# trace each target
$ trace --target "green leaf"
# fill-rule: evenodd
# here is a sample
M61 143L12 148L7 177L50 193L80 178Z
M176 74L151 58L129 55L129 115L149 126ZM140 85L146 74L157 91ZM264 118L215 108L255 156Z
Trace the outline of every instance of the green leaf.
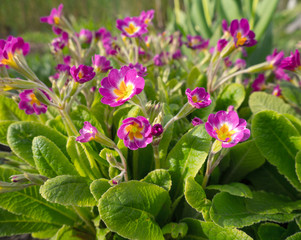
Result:
M53 240L80 240L84 239L82 235L81 237L80 234L73 229L68 226L66 226L64 225L63 227L59 229L59 230L56 234L52 239Z
M162 231L164 235L167 234L171 234L171 237L175 239L181 238L185 236L187 234L188 228L187 224L183 222L181 223L176 223L170 222L172 223L169 223L162 228Z
M205 192L201 186L196 182L192 176L187 178L185 186L185 190L184 195L187 202L191 207L195 209L199 212L202 212L204 208L206 208L210 205L210 201L206 199L206 195Z
M162 139L160 140L159 147L159 157L161 165L161 168L167 168L168 162L166 161L166 157L168 150L168 148L172 139L173 134L174 124L171 124L168 129L164 131ZM172 115L169 114L165 116L163 121L164 125L172 118Z
M42 218L40 220L36 220L20 215L16 215L9 212L5 210L0 208L0 236L8 236L33 232L42 231L49 229L56 229L58 225L50 224Z
M286 233L286 229L285 229L277 224L271 223L263 223L265 224L261 224L258 229L258 233L260 240L280 239L284 239L283 238L282 236Z
M249 173L258 168L263 164L264 164L265 160L261 153L260 153L253 140L251 140L236 145L230 149L230 151L228 155L230 159L229 167L225 170L225 174L223 175L222 182L227 183L240 180L244 177ZM223 164L223 160L221 163Z
M57 131L50 128L39 123L29 122L18 122L10 125L7 135L7 140L12 151L19 157L24 160L31 165L34 166L34 162L32 150L32 141L34 137L39 136L45 136L50 140L56 143L56 144L65 155L67 155L66 148L66 137L62 135Z
M297 87L290 83L285 81L283 81L280 83L280 87L282 91L283 92L281 92L284 97L287 101L291 102L296 105L299 106L301 106L301 90Z
M256 39L259 40L264 32L265 32L267 27L271 21L272 18L275 12L278 2L278 0L264 0L259 2L256 12L258 16L258 20L259 19L255 26L254 31L256 35Z
M102 175L98 168L98 167L95 161L96 157L103 165L108 166L108 163L103 159L99 157L96 153L92 155L93 151L89 146L82 143L76 141L74 137L69 137L68 139L67 146L67 150L72 162L73 162L74 166L79 174L84 177L88 177L93 180L97 179L102 177Z
M184 240L191 240L195 239L200 240L204 240L208 239L213 240L252 240L252 238L242 231L234 228L224 228L219 226L212 222L206 222L195 219L190 218L186 218L180 221L187 223L188 227L188 232Z
M201 81L202 78L202 75L198 67L193 67L189 74L187 78L186 84L186 88L190 88L192 90L201 84L198 83Z
M255 114L261 111L268 110L272 110L282 114L286 113L290 114L295 115L295 111L294 110L290 105L286 104L285 104L283 100L277 97L270 94L268 94L264 92L255 92L250 95L249 101L249 105L253 113L254 114Z
M62 175L48 180L42 185L40 189L40 193L46 200L54 203L58 203L64 205L90 206L96 205L96 202L92 194L91 194L89 186L90 186L91 182L90 180L82 177L76 176Z
M13 123L17 121L9 120L0 120L0 143L4 145L8 145L7 138L7 133L9 126Z
M300 135L301 133L301 120L298 118L290 114L283 114L283 116L284 116L290 120L290 121L298 131Z
M212 34L212 32L209 26L208 25L205 17L203 5L202 5L201 1L192 1L191 9L191 13L190 14L192 19L193 25L198 26L197 30L199 31L204 38L210 38Z
M194 177L199 171L203 165L205 161L209 151L210 146L211 138L206 131L203 125L201 125L192 129L184 135L170 152L167 158L170 164L169 172L172 178L172 195L174 199L183 193L185 180L190 176Z
M38 120L37 116L33 115L27 115L25 112L25 111L19 109L18 105L13 99L5 97L0 95L0 120L4 120L23 121L36 121Z
M61 116L58 116L53 119L49 120L46 122L46 126L50 126L49 127L54 129L66 136L68 136L67 131Z
M299 232L295 234L285 239L288 240L301 240L301 232Z
M171 177L167 170L163 169L156 169L148 174L145 178L140 181L144 182L151 183L163 188L168 191L170 190L172 184L171 179Z
M218 96L216 103L216 110L226 110L228 106L232 105L236 109L240 108L239 107L242 103L245 97L245 89L243 85L241 84L236 83L232 83L232 84L227 85Z
M40 174L50 178L60 175L68 174L69 175L78 175L74 167L67 158L57 146L50 140L43 136L39 136L34 138L32 144L32 148L35 165Z
M36 232L35 232L30 235L34 238L43 239L49 239L55 235L59 229L60 228L55 228L51 229L48 229L44 231Z
M296 160L295 158L296 164L296 173L299 180L301 183L301 151L299 151L296 156Z
M168 217L170 204L170 199L167 191L162 188L155 185L143 182L133 181L122 183L105 192L99 202L99 211L101 218L110 230L117 233L123 237L131 239L144 240L164 240L163 234L158 224L163 223L166 219Z
M105 179L101 178L103 179L98 179L93 181L90 186L90 190L96 200L98 201L101 197L111 186L108 181L109 180Z
M223 13L224 14L227 21L228 22L230 22L235 19L241 19L242 17L241 12L241 8L240 1L234 0L221 0L220 2L220 6Z
M211 189L229 193L229 194L242 197L251 198L253 197L253 195L250 189L247 185L240 183L229 183L231 184L219 185L211 185L207 187L207 189Z
M212 201L212 207L210 213L211 217L213 221L221 226L231 227L241 227L248 226L261 221L272 221L282 223L292 221L298 214L291 213L294 208L298 208L295 204L287 198L282 196L278 196L274 194L262 192L253 192L253 197L254 198L250 199L231 195L225 192L222 192L215 195Z
M296 189L301 190L301 184L298 180L295 169L295 157L297 153L297 149L295 148L294 144L290 142L290 136L299 136L298 132L292 124L283 116L273 111L263 111L256 114L253 119L252 124L252 133L256 144L258 148L261 152L264 157L273 165L277 167L278 171L285 176Z

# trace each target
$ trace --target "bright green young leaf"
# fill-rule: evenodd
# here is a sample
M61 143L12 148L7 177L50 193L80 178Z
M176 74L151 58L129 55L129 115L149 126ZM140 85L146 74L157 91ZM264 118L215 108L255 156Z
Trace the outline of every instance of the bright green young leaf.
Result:
M32 142L32 148L33 156L35 163L35 165L40 174L50 178L60 175L68 174L69 175L78 175L74 167L67 158L62 152L56 145L56 144L51 141L44 136L40 136L34 138Z
M106 116L107 113L108 115L108 110L107 106L103 104L100 101L94 104L93 104L90 110L93 115L96 119L101 125L103 130L106 135L108 134L107 131L107 127L105 122Z
M240 1L234 0L221 0L220 2L220 6L221 10L227 21L227 22L231 23L230 22L235 19L240 19L242 18L241 11L241 5Z
M212 34L211 28L209 27L205 17L203 5L201 2L202 1L192 1L191 10L191 11L190 15L192 19L193 25L198 26L198 30L204 38L210 38Z
M80 236L80 234L73 229L68 226L65 226L65 225L59 229L56 234L52 239L53 240L82 240L84 236Z
M66 175L62 175L54 178L49 179L41 186L40 191L41 194L47 201L64 205L90 206L96 205L96 202L92 194L91 194L89 186L90 186L91 182L90 180L82 177L76 176Z
M55 235L59 229L59 226L58 228L48 229L44 231L36 232L35 232L30 235L34 238L43 239L49 239Z
M203 209L208 207L210 205L210 201L206 199L206 195L204 189L196 182L192 176L187 178L185 186L185 190L184 195L187 202L191 207L195 209L199 212L202 212Z
M295 234L285 239L288 240L301 240L301 232L299 232Z
M164 240L163 234L159 225L164 223L169 213L169 209L171 202L167 191L162 188L155 185L144 182L132 181L128 182L122 183L110 189L104 193L99 201L99 211L101 218L109 229L114 232L116 232L123 237L131 239L144 240Z
M252 238L242 231L234 228L224 228L215 224L216 223L210 222L206 222L195 219L190 218L186 218L181 221L184 222L188 225L188 232L184 240L204 240L208 239L213 240L252 240Z
M111 186L108 181L107 179L102 178L93 181L90 186L90 190L95 199L98 201L101 197Z
M55 143L64 154L67 155L66 148L66 137L61 134L55 130L52 129L39 123L27 122L18 122L10 125L7 135L7 140L10 147L15 154L19 157L23 159L28 163L34 167L34 162L32 150L32 141L34 137L39 136L44 136Z
M228 183L230 184L220 185L211 185L207 187L207 189L211 189L229 193L229 194L242 197L251 198L253 197L253 195L250 189L247 185L240 183Z
M175 239L176 239L184 237L187 234L188 228L187 224L183 222L181 223L176 223L172 222L170 223L169 223L162 228L162 231L164 235L166 234L170 234L174 240Z
M235 83L233 83L226 86L219 95L216 102L216 110L226 110L228 106L232 105L236 110L241 105L245 97L245 89L243 85L241 84Z
M299 136L298 132L289 120L276 112L272 111L263 111L256 114L253 119L252 124L252 133L256 144L258 148L261 152L264 157L272 164L277 167L278 171L286 177L291 183L295 188L301 190L301 184L298 179L296 174L295 167L295 157L297 153L297 150L294 145L290 140L290 136Z
M168 150L169 145L173 135L174 124L171 124L168 129L165 130L162 139L160 140L159 147L159 156L160 160L161 168L167 168L168 162L166 161L166 157ZM163 123L166 124L172 117L173 116L169 114L165 116L164 115Z
M198 67L193 67L188 76L186 83L186 88L190 88L192 90L197 87L201 85L199 83L202 78L202 75Z
M183 193L184 189L185 180L190 176L194 177L202 167L206 159L210 146L211 138L205 130L204 126L201 125L192 129L184 135L170 152L167 158L170 164L169 172L172 178L172 195L174 199Z
M222 192L215 195L212 201L212 207L210 213L211 217L213 221L221 226L230 227L241 227L248 226L261 221L270 221L282 223L292 221L298 214L291 213L294 208L298 208L300 204L290 201L286 198L272 194L268 193L260 192L253 192L253 197L254 198L250 199L231 195L225 192Z
M294 145L297 150L301 150L301 136L291 136L290 138L290 142Z
M229 166L225 171L222 180L223 183L228 183L241 180L244 177L249 173L258 168L263 164L264 164L265 160L261 153L260 153L253 140L251 140L238 144L230 149L229 156L230 159Z
M0 143L4 145L8 145L7 138L7 132L10 125L16 121L10 120L0 120Z
M260 240L281 239L283 239L282 236L286 233L286 229L277 224L273 223L264 223L260 225L258 229L258 233Z
M68 136L67 131L61 116L58 116L53 119L51 119L46 122L46 126L48 126L52 128L65 135L66 136Z
M254 114L255 114L261 111L268 110L272 110L282 114L286 113L294 115L295 113L294 109L289 105L285 103L284 102L283 100L277 97L270 94L268 94L264 92L255 92L250 95L249 101L249 105L253 113Z
M23 121L37 121L38 119L36 115L30 115L26 114L24 110L19 109L18 105L13 99L0 95L0 120L4 120Z
M140 181L144 182L151 183L159 186L163 188L168 191L170 190L172 184L171 179L171 177L167 170L163 169L156 169L148 174L145 178Z
M27 233L42 231L49 229L56 229L60 225L52 224L51 224L41 218L40 220L36 220L20 215L16 215L5 210L0 208L0 237L3 236L8 236Z

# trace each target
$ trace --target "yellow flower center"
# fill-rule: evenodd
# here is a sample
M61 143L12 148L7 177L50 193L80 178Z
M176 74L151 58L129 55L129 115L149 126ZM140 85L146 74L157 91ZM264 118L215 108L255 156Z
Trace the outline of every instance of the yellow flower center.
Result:
M57 25L59 25L60 21L60 18L58 16L54 16L56 17L53 17L54 23Z
M83 75L84 74L80 71L78 74L78 78L81 79L82 79Z
M237 40L236 44L238 45L236 46L244 46L242 45L246 42L247 38L243 37L242 36L241 32L238 32L236 36Z
M146 24L148 24L150 20L151 19L146 18L144 22Z
M192 100L195 104L196 102L200 103L204 100L198 100L198 98L195 94L192 98Z
M139 127L139 124L135 122L132 124L127 126L125 129L129 134L130 135L128 135L131 141L135 138L142 139L143 137L141 133L141 132L143 129L143 127Z
M134 88L133 84L131 84L131 83L127 85L125 84L124 80L122 80L119 86L119 89L115 89L113 90L114 94L118 96L119 97L115 100L118 101L122 99L126 99L129 98L132 93L132 92Z
M18 69L18 67L15 61L14 61L12 52L9 52L8 55L8 59L4 58L1 60L1 62L2 64L10 66L15 69Z
M221 128L219 129L216 128L214 129L219 139L220 140L230 142L233 140L231 138L234 133L235 133L235 130L229 131L229 126L227 124L223 124Z
M137 27L132 23L130 23L129 26L124 28L124 29L129 35L133 35L135 33L139 30L139 27Z
M40 106L41 104L41 103L36 97L34 93L31 93L29 96L31 99L30 103L31 105L36 104Z

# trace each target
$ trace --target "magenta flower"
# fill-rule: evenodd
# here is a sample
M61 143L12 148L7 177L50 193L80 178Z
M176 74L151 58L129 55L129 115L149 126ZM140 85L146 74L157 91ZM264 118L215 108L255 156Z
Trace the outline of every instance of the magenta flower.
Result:
M182 49L178 49L172 54L172 58L176 60L182 58L183 56L181 50Z
M242 18L240 21L236 19L231 22L230 28L230 32L233 38L235 45L236 48L242 46L250 47L256 44L258 42L253 38L255 38L255 34L254 32L250 30L249 24L247 19Z
M285 73L284 69L281 65L284 59L284 55L283 51L277 52L277 49L274 49L273 54L266 57L266 59L273 67L273 71L275 75L276 78L280 80L283 79L287 81L290 81L290 77Z
M38 115L42 113L46 113L47 109L47 105L44 104L39 101L34 93L34 91L32 90L25 90L19 94L20 99L19 106L20 109L25 111L26 114L31 114L35 113ZM43 92L49 100L50 98L43 90Z
M151 129L151 132L152 136L156 136L156 137L160 136L163 132L164 130L161 124L158 123L154 125L153 126Z
M208 94L205 89L201 87L196 87L192 92L189 88L187 89L186 89L185 93L187 96L189 104L193 107L198 108L204 108L210 105L212 101L211 101L209 92Z
M222 142L222 147L225 148L233 147L238 143L247 140L250 136L250 130L246 128L247 123L244 119L240 119L235 111L228 111L230 112L223 111L219 111L215 114L209 114L208 120L205 124L206 130L210 136Z
M145 77L147 74L147 68L142 65L143 64L137 63L135 65L131 63L129 65L130 70L131 69L135 69L138 75L138 76L143 77Z
M240 58L236 60L235 65L238 69L244 69L246 66L246 61L244 59L240 59Z
M124 120L123 120L122 124L118 130L117 135L119 138L124 140L124 145L130 149L133 150L137 150L138 148L142 148L146 147L149 143L151 143L153 138L151 132L152 127L147 119L141 116L135 117L137 118L131 117Z
M68 65L62 64L58 64L56 68L57 71L61 73L67 73L69 76L70 72L70 66Z
M281 94L282 92L279 85L278 85L274 87L273 90L272 95L279 97L283 94Z
M136 17L127 17L124 19L119 19L118 18L116 27L121 31L124 36L131 37L138 37L142 35L143 34L147 33L147 26L146 24L141 22L140 18Z
M253 91L260 91L265 89L266 87L265 82L265 78L264 74L259 74L257 78L256 78L251 86L253 89Z
M196 49L203 49L207 48L209 44L209 40L206 40L204 39L200 36L195 36L187 35L187 38L188 42L186 42L186 45L187 47L195 50Z
M144 11L141 12L139 18L141 22L145 24L149 24L152 20L154 16L154 12L155 12L154 10L150 10L146 12Z
M63 49L68 43L69 38L68 33L64 32L63 32L61 36L57 38L53 39L52 43L51 44L53 48L53 51L56 52L57 52Z
M224 63L226 67L231 67L233 63L232 62L229 57L226 57L222 60L224 60Z
M217 51L220 52L223 50L226 45L227 45L228 41L224 39L219 39L217 43Z
M230 27L229 27L227 22L224 18L222 21L222 30L225 35L226 32L226 34L230 32Z
M192 123L194 127L195 126L205 123L202 121L203 120L197 117L196 117L192 119Z
M293 54L292 51L290 56L283 59L280 65L281 68L292 71L296 71L297 69L301 69L300 56L299 50L297 48Z
M110 61L106 59L106 57L95 54L92 58L92 65L96 73L104 73L113 68L112 67L110 64Z
M24 42L23 38L19 37L8 36L7 40L1 40L0 49L0 63L7 66L11 66L17 68L17 66L14 59L14 55L17 53L18 54L23 54L24 56L28 54L30 50L30 46L29 43Z
M95 139L96 135L98 131L97 130L94 126L92 126L90 122L86 121L85 120L83 128L80 131L79 129L79 133L82 134L76 138L76 141L81 142L88 142Z
M93 36L92 32L90 30L86 29L81 29L79 34L76 34L82 44L83 43L90 44L92 40Z
M93 67L88 66L84 65L79 65L79 66L77 69L76 66L74 66L70 69L70 73L73 78L75 81L76 82L81 83L81 84L89 81L93 79L95 76L96 75L94 71L93 72Z
M101 27L103 28L101 28L95 32L95 38L98 40L111 39L112 37L111 33L105 28Z
M163 65L167 64L169 55L169 52L162 52L159 54L155 55L153 59L155 67L156 66L165 66Z
M114 69L111 70L108 76L102 79L101 84L102 87L99 89L99 93L104 97L101 100L101 102L110 106L113 107L119 106L123 104L127 101L131 99L135 95L140 94L144 87L145 83L143 78L139 77L135 69L131 69L127 66L123 66L120 70Z
M49 16L41 17L40 20L42 22L47 23L51 25L59 25L61 20L62 12L63 8L63 4L60 4L58 8L59 9L54 8L52 9L50 14Z

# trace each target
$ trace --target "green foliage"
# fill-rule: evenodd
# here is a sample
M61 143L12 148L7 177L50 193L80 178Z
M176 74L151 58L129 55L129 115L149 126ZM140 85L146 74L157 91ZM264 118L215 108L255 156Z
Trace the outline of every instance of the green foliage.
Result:
M162 169L158 169L149 173L142 181L143 182L151 183L159 186L163 188L168 191L170 190L172 184L171 177L167 170Z
M207 187L207 189L211 189L229 193L229 194L242 197L251 198L253 197L252 193L250 189L247 185L240 183L229 183L231 184L217 185L211 185Z

